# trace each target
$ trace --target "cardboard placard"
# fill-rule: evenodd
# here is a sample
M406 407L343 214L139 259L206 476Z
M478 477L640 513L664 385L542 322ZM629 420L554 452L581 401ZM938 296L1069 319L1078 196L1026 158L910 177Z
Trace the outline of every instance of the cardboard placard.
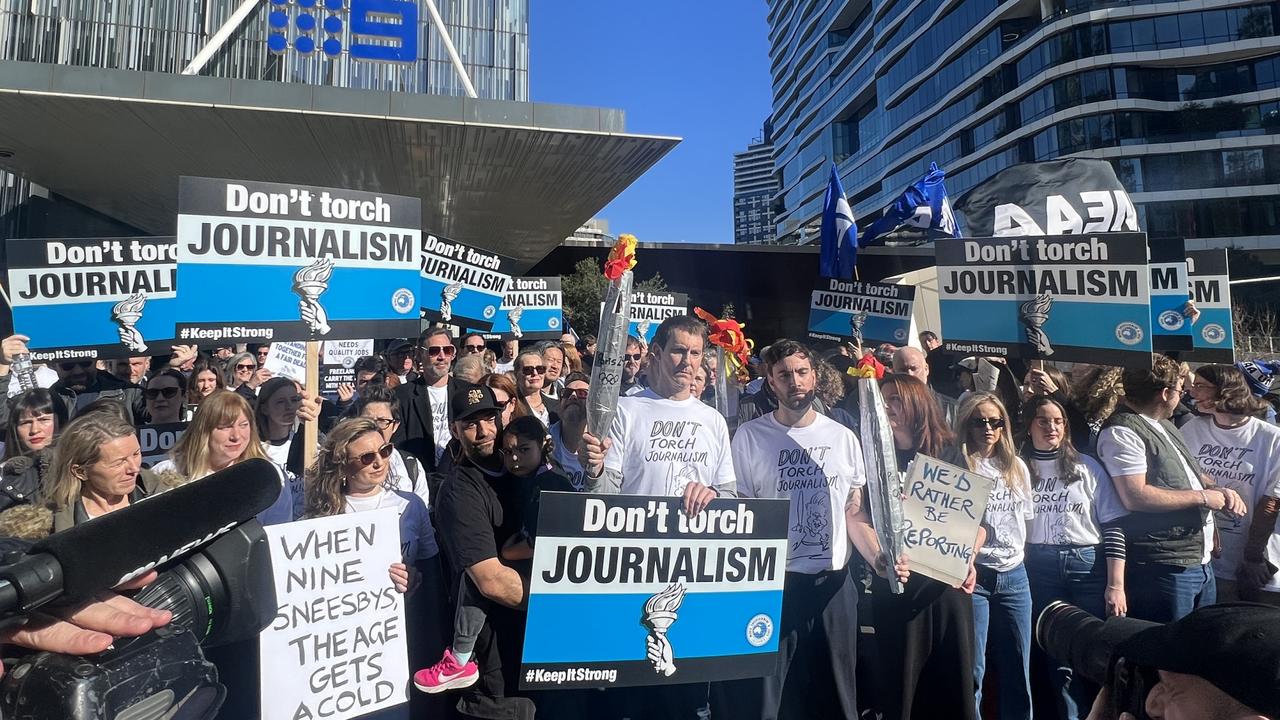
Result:
M322 350L320 370L320 393L325 394L335 394L339 385L355 383L355 364L359 359L373 355L373 339L351 340L327 341L322 344Z
M787 500L718 499L692 519L683 513L681 498L542 492L521 674L523 689L677 684L762 676L771 673L775 664L786 561L788 506Z
M178 229L178 279L185 287L176 333L181 342L216 344L250 341L297 341L369 337L408 337L418 332L421 201L417 198L312 186L189 177L180 178Z
M957 587L965 580L978 532L995 480L923 455L918 455L907 470L904 486L904 540L912 571Z
M1191 321L1185 314L1189 297L1187 264L1183 241L1179 239L1162 239L1150 246L1151 259L1149 270L1151 288L1150 297L1153 351L1158 352L1191 350L1193 346Z
M809 321L809 335L814 338L837 341L856 341L855 330L859 333L861 341L867 346L884 343L902 346L909 341L915 288L903 285L819 278L812 294Z
M1233 323L1227 249L1213 249L1187 252L1191 297L1202 314L1192 329L1193 349L1182 355L1183 359L1197 362L1220 363L1235 363Z
M561 277L547 277L513 278L490 328L484 332L486 339L523 340L559 339L563 333Z
M274 622L260 634L262 719L289 720L304 717L346 720L407 702L409 679L403 596L393 588L387 572L392 563L401 562L398 517L393 507L289 523L265 527L270 545L276 592L280 607Z
M440 322L487 331L492 327L511 280L510 274L513 261L505 256L432 234L425 234L421 243L420 288L421 318L431 322ZM379 337L396 337L396 335L379 335Z

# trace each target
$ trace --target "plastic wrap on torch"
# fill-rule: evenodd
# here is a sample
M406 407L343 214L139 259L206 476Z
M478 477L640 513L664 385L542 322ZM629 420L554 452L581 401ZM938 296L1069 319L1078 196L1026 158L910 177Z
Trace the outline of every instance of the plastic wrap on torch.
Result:
M603 305L597 336L597 352L592 369L589 393L587 403L587 430L596 437L603 438L607 436L617 408L630 320L633 273L627 269L619 278L608 285Z
M896 594L903 593L903 587L892 570L905 551L903 532L904 516L902 501L903 495L903 481L898 469L894 439L877 380L864 378L858 381L860 406L860 429L872 522L890 571L888 581L891 591Z

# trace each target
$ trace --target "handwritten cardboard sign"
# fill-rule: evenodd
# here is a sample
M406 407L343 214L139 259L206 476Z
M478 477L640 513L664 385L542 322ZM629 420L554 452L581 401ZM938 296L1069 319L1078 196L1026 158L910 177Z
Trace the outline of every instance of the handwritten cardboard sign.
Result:
M953 586L958 586L965 580L969 562L973 555L976 538L995 480L923 455L918 455L907 470L904 505L904 539L912 570Z
M263 720L291 720L304 717L346 720L406 702L409 674L405 629L404 596L395 590L388 576L388 566L401 560L397 514L392 508L295 522L266 528L270 544L279 611L271 626L261 633L261 704Z

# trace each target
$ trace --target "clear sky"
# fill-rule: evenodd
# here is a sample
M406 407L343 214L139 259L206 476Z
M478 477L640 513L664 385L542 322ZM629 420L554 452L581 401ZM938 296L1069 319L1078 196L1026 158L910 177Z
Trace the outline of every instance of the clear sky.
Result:
M642 241L732 243L732 154L744 150L771 111L765 0L650 0L641 3L618 0L530 0L530 80L532 101L610 107L625 110L627 131L683 137L681 143L598 215L609 220L611 233L631 232Z

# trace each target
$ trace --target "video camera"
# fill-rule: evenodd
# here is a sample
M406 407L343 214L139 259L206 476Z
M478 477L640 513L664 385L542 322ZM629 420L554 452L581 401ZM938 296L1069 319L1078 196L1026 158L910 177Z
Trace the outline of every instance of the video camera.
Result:
M269 548L264 530L253 516L272 503L281 490L276 470L255 459L51 536L0 568L0 612L12 623L53 601L75 603L156 567L159 578L132 596L140 604L173 612L171 623L137 638L118 639L110 650L95 656L78 657L48 652L35 652L5 660L6 674L0 682L0 716L5 720L138 720L163 717L178 720L213 719L227 695L216 670L200 650L254 637L273 620L277 607Z
M1117 718L1124 711L1141 720L1151 720L1145 709L1147 695L1160 679L1155 669L1133 663L1117 652L1118 646L1136 633L1159 624L1125 617L1111 617L1104 621L1081 609L1065 602L1057 601L1047 606L1036 620L1035 637L1041 648L1054 659L1071 667L1073 672L1109 690L1112 708Z

